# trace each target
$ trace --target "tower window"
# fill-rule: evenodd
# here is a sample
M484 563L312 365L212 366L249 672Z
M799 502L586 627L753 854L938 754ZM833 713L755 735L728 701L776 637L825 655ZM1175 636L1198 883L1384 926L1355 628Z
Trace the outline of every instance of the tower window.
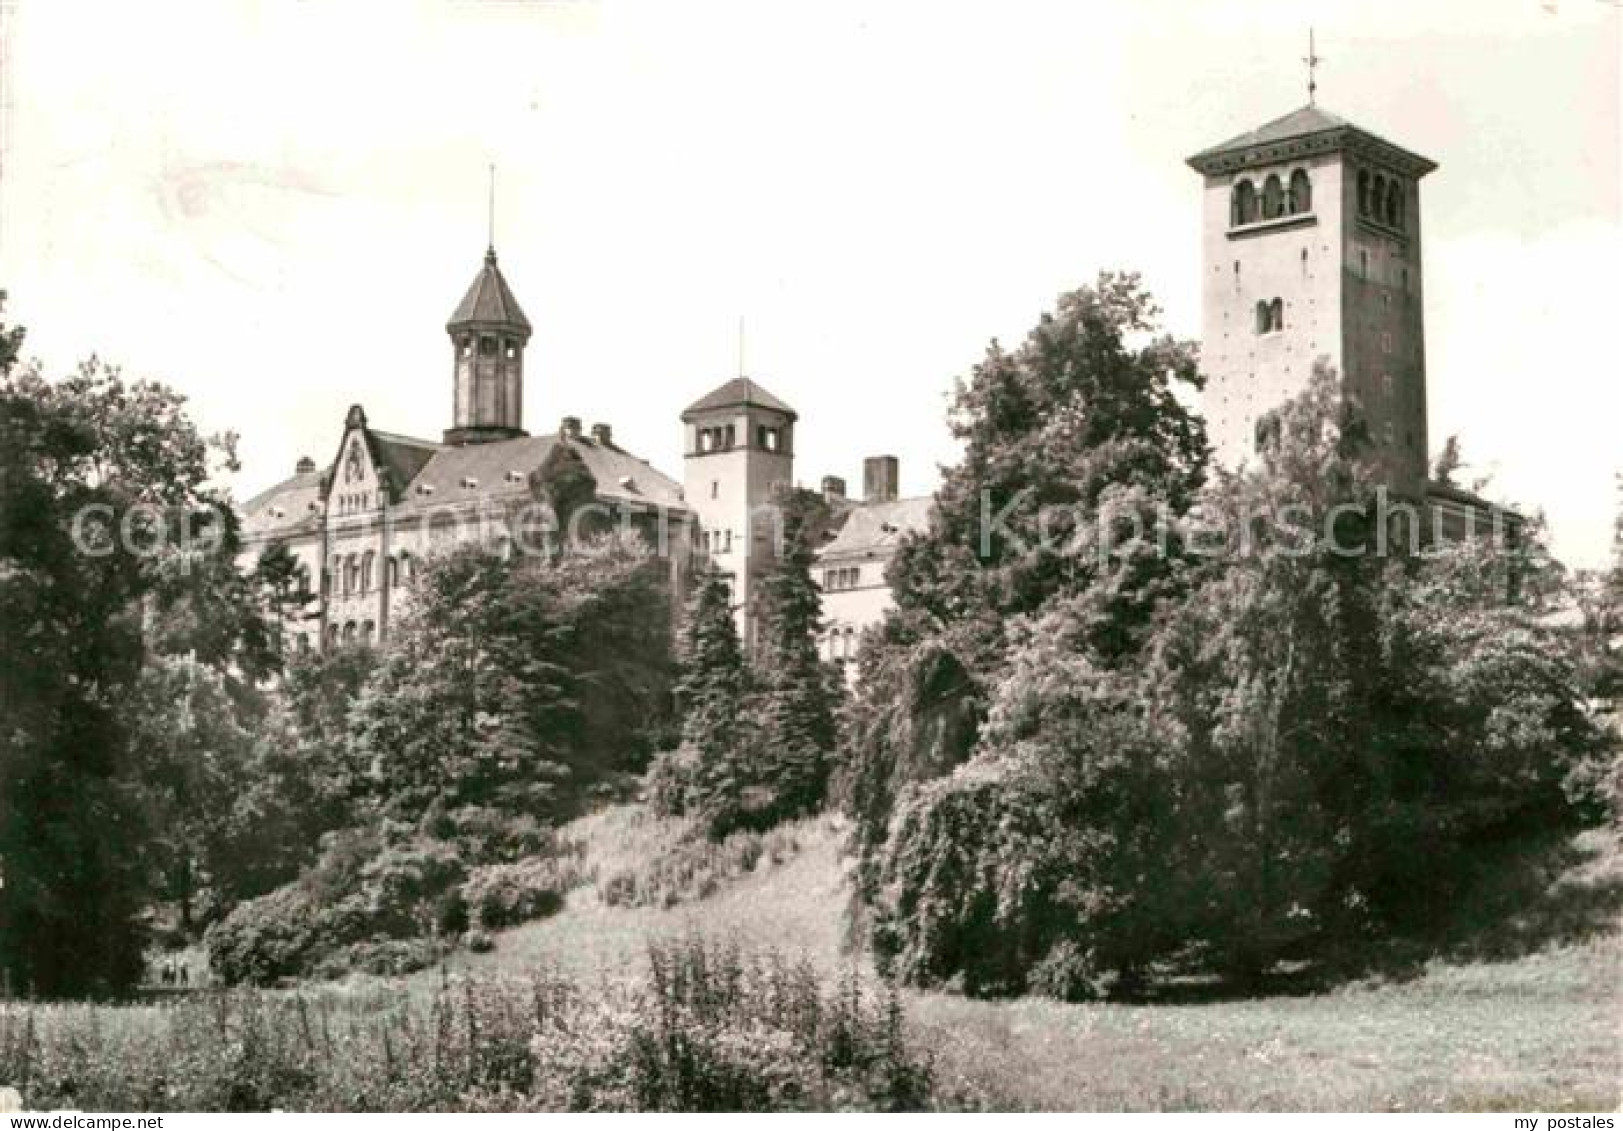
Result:
M1282 185L1277 175L1271 175L1265 180L1262 196L1262 219L1273 219L1282 215L1284 211L1284 197Z
M762 425L757 427L757 447L761 450L776 452L780 450L781 442L781 429Z
M1369 171L1365 169L1360 169L1357 178L1358 211L1361 216L1368 216L1370 209L1370 197L1371 179Z
M1236 226L1252 223L1257 219L1257 198L1256 191L1250 179L1242 180L1234 187L1231 197L1231 223Z
M1289 194L1289 212L1294 213L1303 213L1312 211L1311 182L1305 170L1297 169L1290 175Z
M1282 330L1284 325L1282 299L1276 298L1270 301L1259 300L1255 308L1255 332L1260 335Z
M1380 174L1376 174L1373 179L1369 207L1369 214L1379 221L1383 216L1387 194L1387 183L1385 177Z
M719 481L713 480L711 487L711 497L713 500L718 498L719 490Z
M517 346L513 340L507 338L504 343L505 358L509 360L515 359L517 355Z
M464 336L460 341L460 350L461 356L465 357L470 356L472 349L472 338Z
M1385 218L1387 223L1394 228L1401 228L1403 215L1402 196L1400 185L1394 180L1388 184L1385 202Z
M481 356L488 357L493 357L498 353L497 339L490 336L481 336L479 340L479 352Z

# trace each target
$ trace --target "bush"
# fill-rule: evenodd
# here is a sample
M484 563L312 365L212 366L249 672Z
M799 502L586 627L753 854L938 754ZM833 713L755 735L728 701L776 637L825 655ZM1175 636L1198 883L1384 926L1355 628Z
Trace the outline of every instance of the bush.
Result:
M701 828L694 826L681 836L639 862L613 872L601 879L597 889L600 900L608 906L644 906L667 907L708 898L725 884L755 871L764 858L775 865L787 861L799 851L800 845L793 826L782 826L765 833L750 831L734 832L718 842L709 839Z
M899 998L851 974L837 981L824 980L810 965L695 940L655 950L641 976L623 984L583 986L540 972L526 980L447 983L430 997L361 991L338 994L236 992L186 1000L162 1010L128 1011L112 1026L94 1010L0 1007L0 1078L17 1084L33 1107L109 1111L414 1111L911 1109L959 1102L940 1091L928 1060L912 1042ZM357 945L354 963L384 970L433 959L428 943Z
M551 858L534 858L517 863L489 865L474 869L460 892L478 925L488 930L504 928L553 915L562 909L566 891L577 882L578 877L570 864Z

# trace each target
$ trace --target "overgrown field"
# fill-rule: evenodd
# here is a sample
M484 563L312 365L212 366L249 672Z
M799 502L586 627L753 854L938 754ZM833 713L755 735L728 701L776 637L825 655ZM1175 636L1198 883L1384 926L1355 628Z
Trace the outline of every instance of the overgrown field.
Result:
M87 1108L581 1108L985 1106L1052 1109L1611 1110L1620 1104L1623 960L1615 914L1623 869L1612 838L1588 833L1546 873L1533 869L1496 887L1495 931L1472 924L1476 944L1329 991L1292 996L1137 1005L1070 1005L1035 999L991 1003L941 994L891 994L856 976L841 924L847 896L837 824L813 820L792 825L771 847L750 843L684 862L670 854L682 830L622 807L571 825L595 882L573 890L559 915L496 935L493 952L455 955L445 968L398 982L365 978L315 991L202 997L168 1008L11 1007L0 1012L0 1082L23 1082L30 1104ZM1469 921L1491 902L1453 910Z

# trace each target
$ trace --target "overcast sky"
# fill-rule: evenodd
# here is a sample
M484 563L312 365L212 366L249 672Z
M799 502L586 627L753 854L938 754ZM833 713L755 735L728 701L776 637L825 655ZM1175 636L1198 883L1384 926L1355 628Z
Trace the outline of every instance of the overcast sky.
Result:
M526 427L548 432L564 414L611 422L621 444L680 478L679 411L737 370L739 316L747 318L747 371L801 412L797 473L808 484L831 472L857 481L864 454L900 455L905 492L926 493L955 451L942 423L946 394L994 336L1015 342L1058 294L1113 266L1141 271L1177 334L1199 332L1199 184L1186 155L1303 104L1307 26L1317 26L1321 105L1441 164L1422 186L1432 449L1459 432L1469 462L1511 500L1549 512L1559 552L1576 565L1603 561L1623 447L1623 225L1620 221L1619 7L1601 0L1451 0L1077 4L725 3L78 3L71 0L2 0L7 107L0 185L0 282L36 356L58 371L91 351L184 390L205 426L241 432L241 498L288 475L298 455L331 458L348 404L361 402L375 427L436 438L449 423L451 350L442 325L478 268L486 240L486 163L498 165L497 243L504 270L535 327L527 362Z

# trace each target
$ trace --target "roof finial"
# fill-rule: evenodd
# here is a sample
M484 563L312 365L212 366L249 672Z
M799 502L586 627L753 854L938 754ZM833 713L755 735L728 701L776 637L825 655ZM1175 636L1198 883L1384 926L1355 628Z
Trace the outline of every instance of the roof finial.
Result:
M1319 63L1323 61L1321 57L1317 56L1315 46L1314 30L1310 26L1309 37L1309 55L1302 60L1308 67L1308 82L1309 106L1316 105L1316 69Z
M495 206L495 166L493 162L488 165L488 187L487 220L488 241L487 254L494 256L494 228Z
M738 340L737 344L738 356L738 377L746 377L746 367L745 363L746 353L746 321L745 316L741 314L738 320Z

